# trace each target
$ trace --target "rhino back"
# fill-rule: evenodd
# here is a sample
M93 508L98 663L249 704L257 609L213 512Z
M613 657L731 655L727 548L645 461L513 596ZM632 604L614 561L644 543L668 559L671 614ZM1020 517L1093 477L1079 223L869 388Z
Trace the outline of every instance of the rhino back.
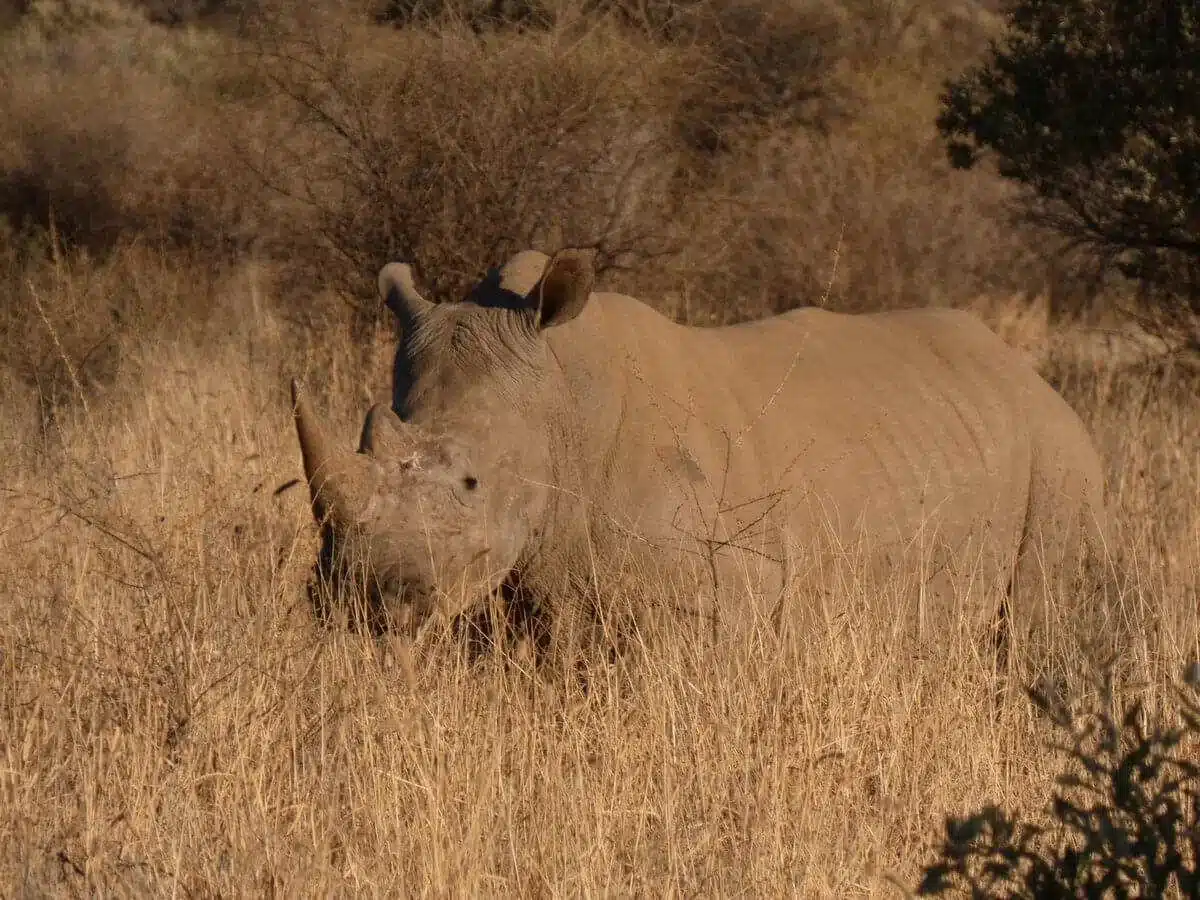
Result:
M585 314L552 338L553 349L567 377L570 408L580 421L587 487L606 516L661 547L668 544L683 553L701 546L748 549L776 581L786 577L788 544L811 544L820 533L843 543L865 533L878 555L891 559L922 534L959 552L986 545L997 557L1014 554L1026 516L1032 448L1030 412L1048 405L1038 388L1051 390L985 326L965 313L918 311L852 316L807 309L752 323L720 328L681 327L631 298L597 293Z

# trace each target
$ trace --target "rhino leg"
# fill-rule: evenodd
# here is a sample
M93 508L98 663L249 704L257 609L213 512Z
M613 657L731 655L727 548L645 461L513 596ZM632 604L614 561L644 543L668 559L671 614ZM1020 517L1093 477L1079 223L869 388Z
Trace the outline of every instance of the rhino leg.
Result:
M1108 567L1106 514L1102 497L1102 478L1099 461L1090 445L1082 448L1060 438L1034 449L1027 512L1004 615L1003 649L1026 683L1038 681L1064 687L1088 669L1120 652L1122 642L1116 589Z

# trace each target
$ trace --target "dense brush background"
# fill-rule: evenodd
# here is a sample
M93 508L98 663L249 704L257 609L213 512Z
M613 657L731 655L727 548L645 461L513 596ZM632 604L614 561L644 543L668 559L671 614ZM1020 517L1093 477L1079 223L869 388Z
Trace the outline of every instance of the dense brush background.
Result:
M716 655L683 643L608 678L586 699L531 676L514 660L469 668L430 631L409 658L313 625L302 595L316 540L303 488L274 492L301 472L286 390L289 375L304 375L350 447L367 404L388 397L390 328L371 285L382 262L409 259L432 295L450 299L516 249L597 248L602 280L691 323L726 323L810 304L855 311L930 303L971 308L1033 359L1089 425L1104 458L1117 522L1113 558L1131 577L1125 601L1142 622L1125 689L1160 707L1166 685L1200 648L1200 376L1110 314L1122 286L1092 282L1054 238L1021 222L1012 190L986 169L952 171L933 125L943 80L978 60L1001 24L993 4L960 0L405 0L274 5L270 0L0 1L0 895L237 896L888 896L916 880L945 816L987 802L1037 809L1053 771L1042 722L949 622L913 638L894 599L845 588L829 598L802 648L762 641Z

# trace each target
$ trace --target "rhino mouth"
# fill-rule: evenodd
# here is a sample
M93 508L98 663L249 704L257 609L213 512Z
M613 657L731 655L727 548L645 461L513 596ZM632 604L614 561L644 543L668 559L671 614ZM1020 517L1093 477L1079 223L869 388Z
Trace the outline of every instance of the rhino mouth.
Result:
M307 583L308 600L316 619L326 628L344 628L377 636L391 633L412 635L431 615L436 605L436 592L431 585L419 580L406 581L394 578L378 578L359 572L347 572L326 552L322 552L313 568Z
M372 597L371 610L372 616L368 625L372 634L379 635L387 633L401 634L410 637L415 636L418 630L430 617L435 607L435 592L428 586L421 583L405 583L381 596Z

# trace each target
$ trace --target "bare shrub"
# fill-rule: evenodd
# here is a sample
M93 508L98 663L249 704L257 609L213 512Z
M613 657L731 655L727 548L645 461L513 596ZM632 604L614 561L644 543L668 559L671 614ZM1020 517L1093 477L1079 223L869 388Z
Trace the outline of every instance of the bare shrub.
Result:
M261 75L289 101L290 116L260 166L269 182L300 203L316 224L315 240L294 232L285 236L323 278L331 276L370 296L379 264L388 258L413 260L434 292L457 294L499 260L524 247L553 248L565 243L598 249L600 268L657 254L669 209L668 189L675 162L663 135L673 107L672 67L651 49L600 26L569 42L552 33L485 41L457 29L389 31L344 22L296 32L273 26L260 35Z
M295 212L280 218L279 247L326 282L346 287L375 315L372 278L387 257L414 261L434 293L452 297L509 253L527 247L594 246L611 285L700 321L731 321L818 301L849 310L959 301L979 292L1040 288L1045 269L1022 235L1011 230L1005 211L1006 192L989 176L952 172L936 144L934 90L905 65L829 82L829 67L839 54L836 32L813 7L782 4L753 10L683 3L643 33L677 47L668 53L629 33L632 13L613 14L626 30L586 23L481 38L459 24L380 31L343 13L305 22L266 21L257 37L261 76L279 93L284 123L253 160L269 183L297 202ZM836 121L814 111L834 95L854 100ZM725 52L744 54L732 69L711 49L723 40ZM835 251L840 251L838 278L830 285ZM317 241L302 232L312 222Z
M664 271L659 290L676 292L693 318L711 322L733 321L817 303L843 311L958 303L986 291L1017 292L1037 287L1044 276L1044 263L1024 235L1008 226L1007 190L988 177L965 177L944 163L932 127L917 131L927 102L899 77L885 87L869 86L862 93L872 101L855 121L826 136L803 130L777 133L743 149L688 199L679 220L688 224L686 249Z
M29 0L0 0L0 30L10 27L16 24L19 20L28 10L30 4Z
M690 51L689 65L693 74L688 83L678 125L683 143L704 154L731 151L735 138L798 126L825 127L846 102L832 73L842 51L840 25L830 5L802 0L783 0L719 2L712 0L677 0L645 4L613 0L595 0L587 8L607 12L630 25L639 27L654 39Z
M683 98L676 123L678 141L702 157L731 151L736 138L769 132L773 128L803 126L823 127L843 112L846 99L834 71L843 53L843 35L836 5L804 0L584 0L578 4L551 4L542 18L562 23L578 17L611 21L655 44L686 54L687 81L681 85Z
M175 26L197 23L211 23L236 22L257 12L259 4L257 0L133 0L133 5L143 10L149 21L159 24Z
M996 35L1003 26L999 14L987 0L963 0L951 3L929 3L922 0L841 0L836 4L845 39L843 45L845 54L859 67L873 68L883 61L890 65L902 63L912 70L935 75L958 69L985 51L988 39Z
M610 21L652 43L687 53L688 79L679 85L684 93L677 125L683 144L703 154L729 150L732 136L801 124L822 125L838 111L841 100L831 71L842 53L842 36L836 6L811 0L649 0L584 0L580 3L528 0L390 0L379 7L375 19L405 26L439 24L464 26L474 31L546 30L585 22Z
M101 253L130 237L226 255L252 250L288 260L294 309L318 312L313 292L332 285L375 314L372 277L387 257L412 260L435 293L453 295L512 252L527 247L594 246L614 285L706 321L744 318L816 300L828 286L835 248L842 252L828 302L849 310L954 300L982 291L1038 288L1041 271L1022 236L1008 227L995 178L951 172L928 146L934 88L902 57L947 17L788 0L755 5L679 0L647 5L557 3L529 29L479 36L466 3L421 7L428 27L380 28L369 23L378 3L344 0L298 10L267 2L245 22L250 45L231 35L151 26L142 10L98 1L37 5L6 46L0 109L15 126L0 139L0 211L17 228L56 221L63 239ZM864 69L853 48L868 25L896 60Z
M374 6L372 18L375 22L390 24L400 27L457 24L468 28L477 33L515 29L537 28L546 29L556 21L556 4L533 0L379 0Z
M709 64L693 84L682 125L685 141L703 151L729 151L731 136L763 133L778 128L791 128L799 125L825 127L844 101L831 74L840 52L837 24L822 4L786 2L760 3L748 2L710 3L697 10L689 39L697 41Z
M141 14L118 4L42 4L38 4L0 46L0 114L7 126L0 140L0 214L16 227L47 226L52 213L62 240L103 251L134 234L179 246L231 249L247 245L247 215L255 210L239 172L232 168L222 135L228 133L222 118L238 118L231 97L222 97L223 64L230 59L220 36L198 32L173 32L148 24Z

